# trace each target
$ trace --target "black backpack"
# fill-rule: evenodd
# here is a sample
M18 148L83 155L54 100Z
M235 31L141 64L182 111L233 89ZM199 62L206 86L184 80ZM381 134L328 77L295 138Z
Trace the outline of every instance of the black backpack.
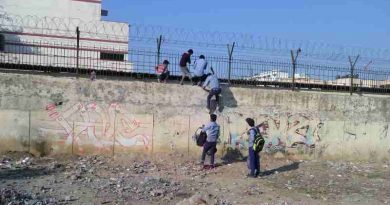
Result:
M256 153L258 153L262 151L264 147L265 141L265 140L260 133L261 132L257 129L253 128L254 131L256 132L254 140L253 149Z
M197 145L198 146L202 147L205 143L207 138L207 136L206 132L203 132L200 128L197 130L196 131L193 137L193 138ZM198 132L200 129L200 133L198 135Z

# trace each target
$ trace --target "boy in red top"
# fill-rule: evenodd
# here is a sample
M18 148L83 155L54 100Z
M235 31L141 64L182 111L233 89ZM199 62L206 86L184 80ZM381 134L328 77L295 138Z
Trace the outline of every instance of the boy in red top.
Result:
M182 80L181 78L180 84L183 85L184 80L186 76L188 76L192 84L192 77L188 67L186 63L191 64L191 55L193 54L193 50L191 49L190 49L185 53L183 54L179 64L181 70L182 76Z
M168 80L169 74L170 73L168 69L169 62L168 60L164 60L162 65L161 63L160 65L159 65L155 68L158 75L158 82L160 83L162 82L166 83L167 78Z

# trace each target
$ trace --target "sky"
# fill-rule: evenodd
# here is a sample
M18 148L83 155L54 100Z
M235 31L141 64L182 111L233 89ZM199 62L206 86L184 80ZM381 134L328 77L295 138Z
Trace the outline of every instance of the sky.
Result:
M390 48L390 0L384 0L258 0L198 0L194 1L176 0L103 0L103 9L109 10L109 16L103 19L109 20L147 25L154 25L210 31L231 32L247 33L264 36L281 38L291 40L306 40L351 46L386 49Z

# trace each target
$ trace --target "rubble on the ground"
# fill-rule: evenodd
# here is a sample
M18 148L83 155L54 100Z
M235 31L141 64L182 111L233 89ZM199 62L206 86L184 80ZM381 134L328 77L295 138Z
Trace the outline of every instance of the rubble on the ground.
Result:
M189 198L185 199L184 200L177 203L176 205L230 205L232 204L228 201L223 199L219 199L219 198L210 194L208 194L204 192L198 192Z
M385 163L352 162L338 161L297 161L280 158L262 158L262 166L263 174L257 179L246 178L247 169L245 161L231 161L227 164L221 164L215 169L203 170L201 165L196 164L196 160L182 156L182 160L173 161L171 156L160 157L156 159L148 158L113 158L108 156L58 157L34 157L24 153L10 153L0 157L0 204L129 204L201 204L225 205L230 204L257 204L282 205L299 204L303 201L336 204L341 201L352 200L363 202L385 204L390 202L389 192L390 188L390 172L389 165Z

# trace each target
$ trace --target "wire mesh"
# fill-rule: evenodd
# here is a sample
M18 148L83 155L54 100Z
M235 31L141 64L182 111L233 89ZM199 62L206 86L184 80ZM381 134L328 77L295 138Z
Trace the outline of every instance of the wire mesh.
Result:
M0 62L2 68L16 69L46 72L75 73L78 59L79 63L80 74L87 74L94 70L101 76L130 76L145 79L156 77L155 67L164 60L170 61L169 69L171 74L171 79L178 79L181 75L179 64L182 53L174 52L161 52L159 58L157 50L150 49L131 49L127 50L95 46L91 47L81 46L79 58L76 58L76 44L71 44L40 42L20 42L6 41L4 51L0 53ZM292 63L286 60L250 59L232 58L231 63L231 75L230 82L234 85L245 85L284 88L291 88L293 75L295 79L295 86L299 89L311 89L341 91L349 91L351 84L351 69L346 66L340 66L316 64L311 64L310 62L298 61L295 74L292 70ZM354 92L388 93L390 85L390 72L385 69L380 69L356 67L353 71L353 88ZM229 60L228 56L206 56L209 66L207 72L211 72L211 66L222 82L228 82ZM189 70L193 71L192 63ZM193 55L193 62L197 60ZM156 61L161 58L160 62Z
M202 53L206 56L209 66L209 73L212 66L222 82L228 82L234 85L244 85L289 88L326 90L348 91L352 88L352 92L366 92L387 93L390 86L389 73L387 67L390 62L390 51L385 49L367 49L304 41L295 41L238 33L211 32L155 26L135 25L128 26L124 23L102 21L96 22L84 22L80 19L40 18L33 16L15 16L7 15L0 18L0 28L4 45L0 50L0 62L3 68L22 69L35 71L76 73L79 68L81 74L86 74L94 70L98 75L107 76L131 76L143 79L156 77L155 66L165 60L170 61L169 69L172 79L178 79L181 75L179 63L184 48L194 48L196 54ZM297 63L295 73L292 69L293 65L290 60L290 51L301 47L302 51ZM361 59L352 71L347 62L349 55L353 56L360 55ZM76 30L78 26L81 32L79 50L76 46ZM230 60L228 53L228 44L232 45L235 41L234 52ZM162 50L157 50L156 39L162 35ZM368 59L374 64L369 66L364 66ZM76 57L77 49L80 55ZM193 63L189 68L193 70ZM32 38L41 40L28 40Z

